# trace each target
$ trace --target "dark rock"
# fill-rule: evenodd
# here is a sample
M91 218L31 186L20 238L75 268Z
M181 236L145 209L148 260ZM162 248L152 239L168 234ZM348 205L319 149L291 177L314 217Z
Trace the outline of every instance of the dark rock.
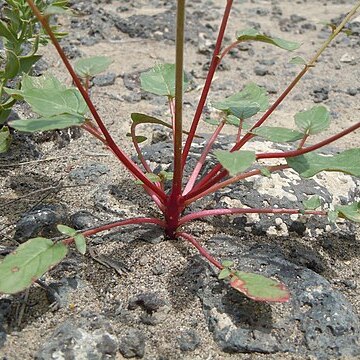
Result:
M176 22L174 10L164 10L166 11L153 15L133 15L127 18L118 18L115 23L115 27L122 32L127 34L131 37L150 38L155 38L158 40L162 40L162 39L174 41L175 39L175 26ZM206 33L208 32L207 28L198 22L198 18L187 12L186 19L186 23L185 40L194 43L196 38L198 39L198 32Z
M297 221L293 221L290 226L289 229L290 232L295 232L299 235L303 235L304 234L306 229L306 225L304 223Z
M11 306L12 302L10 298L2 298L4 299L0 299L0 348L5 344L7 336L5 329L3 325L5 324L7 318L10 313Z
M199 276L203 281L197 290L203 304L204 311L210 330L213 334L215 340L223 351L231 353L253 352L268 353L276 353L280 357L282 353L289 353L299 357L313 356L318 359L325 359L345 357L360 357L360 322L353 308L339 292L333 289L328 281L319 275L308 269L294 264L285 259L281 253L281 249L270 245L259 245L254 248L242 245L238 238L222 237L217 237L210 240L207 244L208 250L215 255L220 243L221 245L221 257L226 258L241 258L241 271L253 271L260 268L263 275L280 279L290 289L291 297L289 304L276 305L276 311L270 304L250 301L241 294L219 282L207 265L197 265L209 269Z
M180 349L180 350L185 351L192 351L196 349L199 345L200 343L200 339L197 333L193 330L189 330L185 331L179 336L178 341Z
M73 45L70 45L66 44L68 45L63 45L63 47L62 47L65 54L69 59L74 59L82 56L82 54L80 50L79 50L77 46Z
M306 18L298 15L297 14L293 14L290 16L290 20L294 23L297 23L302 22L306 20Z
M142 332L135 329L130 329L124 336L120 338L119 343L119 349L121 354L126 358L140 357L141 359L144 355L145 351L145 337Z
M353 96L358 95L356 94L360 93L360 88L348 88L346 91L347 94Z
M314 89L312 94L313 98L313 100L315 103L319 103L325 101L329 98L328 96L329 92L329 88L327 87L319 87Z
M77 183L91 182L95 182L100 176L107 174L109 170L108 166L105 165L100 163L94 163L90 164L87 164L73 170L69 173L69 178Z
M282 16L283 13L281 8L280 7L275 5L275 6L272 7L272 12L271 12L273 16L278 17Z
M158 264L154 264L152 271L153 274L156 275L161 275L165 273L165 269L161 263L156 263Z
M152 130L151 144L155 144L159 142L163 142L169 140L170 138L169 133L162 129L154 127L153 132Z
M269 72L267 67L266 66L258 65L254 67L254 71L257 76L264 76L268 74Z
M79 230L87 229L95 226L99 222L99 218L98 218L89 212L85 210L82 210L77 212L70 216L70 224L74 229Z
M3 326L0 323L0 349L4 345L6 341L7 335Z
M92 81L93 84L97 86L103 87L104 86L109 86L114 84L116 79L116 74L114 73L110 73L103 75L99 75L95 77Z
M48 70L49 66L49 65L42 57L40 60L36 62L32 69L32 75L35 76L39 76L41 75Z
M57 310L61 308L66 308L69 304L68 300L70 293L84 285L80 279L76 277L65 277L56 282L50 283L47 287L47 296L53 310Z
M301 29L306 30L310 30L315 31L317 28L315 24L311 23L305 23L301 25Z
M80 327L70 322L65 322L57 328L51 337L46 340L34 358L40 360L47 360L57 357L65 359L81 359L102 360L108 358L114 358L117 351L118 346L116 338L101 327L94 330L88 329L84 326Z
M152 313L157 311L162 307L165 305L165 301L159 297L159 295L155 293L142 293L144 294L140 294L133 298L129 300L129 309L132 310L139 306L145 310L147 312L151 314Z
M29 212L22 215L21 219L17 222L15 234L14 239L20 242L24 242L29 239L33 237L40 236L48 237L49 236L54 236L55 234L59 234L56 228L57 224L66 223L66 211L64 206L58 205L46 205L42 204L37 206Z
M134 310L139 306L143 311L140 316L142 323L149 325L157 325L165 320L170 309L170 305L166 301L159 297L159 295L155 293L145 293L137 295L135 298L130 299L128 307L130 310Z
M266 66L271 66L275 64L276 63L274 59L263 59L259 61L260 64Z
M255 11L256 15L263 16L267 16L269 14L269 10L264 8L259 8L255 9Z

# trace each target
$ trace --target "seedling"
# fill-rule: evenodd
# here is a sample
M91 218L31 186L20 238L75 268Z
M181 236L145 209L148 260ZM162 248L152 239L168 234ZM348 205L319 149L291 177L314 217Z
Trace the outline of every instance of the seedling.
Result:
M161 64L141 75L141 83L144 90L167 98L171 114L170 123L139 112L131 114L133 122L129 136L131 137L141 165L137 165L115 142L93 104L88 93L88 81L100 60L82 61L76 65L74 70L60 46L44 15L32 0L27 0L28 5L46 30L71 76L77 88L68 88L52 77L33 78L24 75L19 89L5 89L8 95L26 100L40 118L11 121L10 126L19 131L32 132L79 126L104 143L134 177L159 208L159 216L126 219L80 232L59 224L59 231L67 237L58 241L42 238L30 239L0 263L0 293L14 293L23 290L64 258L68 252L68 246L74 243L81 254L86 251L86 238L103 231L126 225L143 224L155 224L163 229L167 237L173 241L183 239L190 243L213 265L220 270L219 278L224 280L232 287L253 300L271 302L286 302L289 298L289 293L285 285L274 279L268 279L262 275L234 269L232 261L215 259L193 236L181 229L192 220L213 216L258 213L281 214L299 214L327 216L334 221L338 216L360 223L360 202L337 207L331 211L321 209L319 198L310 198L301 209L249 208L215 209L188 212L190 204L225 187L253 176L267 176L291 168L304 177L311 177L322 171L337 171L360 177L360 148L350 149L333 156L322 156L315 151L360 128L360 122L319 142L308 145L311 136L327 129L330 122L329 110L323 106L316 106L307 111L298 112L295 116L296 130L262 125L307 72L315 66L319 57L360 7L359 1L340 24L332 29L332 33L313 57L308 62L296 56L293 61L302 67L300 72L273 104L269 106L265 90L254 84L247 84L242 91L214 104L220 115L218 119L207 119L217 127L208 140L196 165L188 179L184 175L184 167L188 160L189 151L193 143L216 69L231 49L243 42L262 42L290 51L299 47L298 43L268 36L253 29L239 30L233 43L223 48L222 43L232 4L231 0L227 1L206 81L189 131L185 132L182 124L183 94L188 83L183 70L183 56L185 13L185 0L177 0L176 64ZM162 125L172 129L174 154L173 173L164 172L155 174L143 155L140 144L146 138L136 135L136 127L143 123ZM219 150L213 152L218 162L211 170L201 176L201 171L218 137L225 125L236 126L235 144L229 151ZM294 145L293 150L263 153L242 149L257 136L275 142L286 142ZM280 165L262 165L266 159L280 159ZM166 181L171 183L170 191L163 185ZM78 75L84 79L84 87Z

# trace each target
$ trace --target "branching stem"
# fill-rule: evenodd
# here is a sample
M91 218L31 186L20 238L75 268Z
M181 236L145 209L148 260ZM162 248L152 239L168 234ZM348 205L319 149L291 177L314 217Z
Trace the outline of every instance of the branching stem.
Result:
M202 93L198 104L186 142L184 148L182 158L182 165L184 168L187 158L188 154L196 132L201 116L211 85L215 72L220 62L219 56L224 35L232 6L233 0L227 0L227 2L216 42L214 51L210 66Z
M165 229L165 222L159 219L155 218L148 217L150 218L133 218L114 222L81 232L78 233L81 234L85 236L86 237L91 236L103 231L110 230L114 228L123 226L127 225L148 224L155 224L160 226ZM73 237L72 237L62 240L62 242L67 245L71 244L74 240Z
M221 270L224 268L221 263L208 253L205 248L204 248L196 241L194 237L187 233L183 232L178 232L175 234L177 237L181 237L183 238L192 244L199 252L205 258L216 267Z
M184 200L185 207L196 201L208 195L228 186L250 177L256 176L261 174L261 170L256 169L251 171L244 173L238 175L219 183L217 183L200 193L195 196L191 197L184 196ZM289 167L288 165L276 165L278 166L273 166L266 168L271 172L280 171L278 170L283 170Z
M189 214L182 217L179 221L179 225L183 225L188 222L193 220L211 216L233 215L238 214L289 214L289 215L293 214L310 215L319 215L326 216L328 211L317 210L319 211L313 210L287 209L275 209L253 208L234 208L232 209L215 209L205 210Z

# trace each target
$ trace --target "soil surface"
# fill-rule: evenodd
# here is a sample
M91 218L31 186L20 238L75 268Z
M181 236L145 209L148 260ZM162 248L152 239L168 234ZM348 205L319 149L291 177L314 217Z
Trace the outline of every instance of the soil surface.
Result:
M194 248L184 242L166 240L153 226L124 228L94 237L90 244L96 254L105 256L101 262L96 261L89 255L81 256L74 251L58 266L43 277L43 282L63 290L56 306L50 306L55 299L36 283L29 291L13 296L0 296L0 358L4 360L33 359L118 359L137 356L149 359L278 359L327 358L317 353L315 345L302 353L268 351L247 348L241 353L227 350L214 338L204 298L195 287L202 274L212 275ZM15 246L30 235L56 235L53 223L60 222L80 228L137 216L158 216L157 209L121 165L97 140L82 132L71 130L33 136L14 134L14 141L9 153L0 157L0 219L1 247ZM174 62L174 1L158 0L110 1L71 1L76 17L59 17L58 22L71 33L62 42L72 62L82 56L106 55L114 60L106 73L93 79L91 93L94 102L115 140L133 157L135 152L127 136L131 123L130 112L141 112L167 120L170 116L165 99L147 94L140 90L139 75L156 64ZM304 44L294 54L262 43L242 44L226 58L216 74L209 99L214 102L239 91L247 82L254 82L266 88L273 102L302 68L288 62L295 55L310 59L331 32L324 22L339 22L355 1L279 1L254 0L234 2L224 45L233 41L236 30L252 27L269 34ZM324 277L335 291L339 291L352 308L355 324L360 313L360 290L359 229L353 226L327 228L318 232L268 231L258 234L235 226L235 218L224 218L194 222L186 228L206 247L207 242L215 255L231 257L234 253L230 246L211 239L221 236L236 239L245 253L250 249L272 247L270 252L283 251L287 259ZM360 18L351 22L352 36L341 34L269 119L269 124L292 127L294 114L317 104L329 107L333 122L327 134L332 135L358 121L360 98ZM184 126L189 128L202 88L225 2L218 0L188 1L185 67L191 78L191 90L185 94ZM58 326L66 326L64 333L76 332L79 328L88 329L88 342L94 341L101 356L96 357L52 352L45 346L56 347ZM47 70L70 85L71 81L50 45L45 50L43 59L36 69L39 74ZM172 134L161 128L144 126L142 130L154 144L169 140ZM354 133L333 145L340 149L347 149L359 145L359 133ZM266 307L267 314L284 317L290 310L285 303ZM38 218L50 220L33 230L23 215L37 213ZM20 117L33 115L25 105L18 105L15 110ZM198 133L209 135L214 128L202 121ZM227 141L237 134L230 126L223 131ZM328 358L360 358L350 352ZM334 178L335 188L345 183L340 175ZM218 206L215 200L198 206ZM354 197L359 196L359 187L352 189ZM103 336L101 343L93 340L99 335ZM73 339L65 347L74 348ZM314 141L324 138L322 134L314 137ZM205 110L211 113L210 102Z

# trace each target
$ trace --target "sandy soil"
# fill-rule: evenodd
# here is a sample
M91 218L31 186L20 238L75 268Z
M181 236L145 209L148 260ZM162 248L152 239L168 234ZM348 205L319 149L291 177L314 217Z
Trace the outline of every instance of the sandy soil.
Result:
M125 262L134 271L121 277L115 272L100 265L87 256L72 255L68 263L50 272L45 279L49 282L76 274L85 283L82 288L70 294L68 305L52 313L43 290L35 285L29 291L21 322L17 324L18 308L24 300L24 293L15 297L11 315L13 322L8 325L9 338L0 352L2 360L32 359L44 340L51 335L55 327L66 319L79 319L84 312L107 313L124 304L136 293L155 290L171 303L171 309L165 321L155 327L147 340L145 359L264 359L295 359L290 355L268 355L254 354L232 355L221 353L207 328L199 298L189 296L187 270L196 252L186 244L167 241L153 244L139 240L139 235L133 229L129 232L123 230L110 237L107 242L98 237L94 243L98 251ZM64 204L68 215L80 210L88 210L104 222L126 217L156 214L156 209L118 162L94 139L85 134L61 147L58 139L46 141L40 136L34 137L35 145L42 155L39 161L23 142L15 143L8 157L1 159L0 168L0 220L1 242L7 245L15 245L13 238L16 223L21 215L39 203ZM167 119L169 115L166 103L158 99L128 101L132 93L124 84L124 75L145 70L159 62L174 62L174 43L170 40L162 41L155 38L132 38L111 26L105 27L103 32L107 37L90 46L82 45L81 38L87 35L87 25L83 25L70 36L70 43L78 48L83 56L100 55L110 56L114 61L108 70L116 74L115 84L103 87L92 86L92 97L100 113L117 142L131 154L135 154L126 135L131 123L130 112L142 112ZM314 89L321 93L324 87L329 95L320 102L332 110L333 122L328 134L333 134L358 120L359 109L360 51L359 41L341 35L268 121L273 125L293 126L293 116L298 111L313 106L317 95ZM266 1L236 2L226 35L229 42L236 30L260 23L262 31L304 43L295 54L309 59L324 41L324 34L328 34L321 23L337 17L352 7L353 1ZM301 68L287 63L294 55L273 47L257 44L236 52L224 61L224 69L217 73L209 99L214 101L242 88L243 83L253 81L269 89L271 100L275 100ZM306 244L316 251L322 252L327 269L323 274L354 306L360 314L360 295L359 286L360 264L356 244L341 244L341 238L337 243L340 250L343 245L344 256L337 256L335 251L323 252L317 239L309 240L294 236L291 241L296 244ZM194 89L185 95L185 127L189 126L202 86L205 73L203 66L209 59L209 54L199 54L197 40L187 43L185 53L185 68L193 74ZM171 7L167 3L138 0L134 6L122 1L104 2L97 6L109 13L125 18L137 14L153 15ZM204 1L189 2L189 12L202 11L206 14L199 17L199 23L217 28L224 1L215 0L209 4ZM89 163L104 163L110 171L91 182L76 185L68 176L72 170ZM201 345L191 354L181 353L176 344L176 336L182 329L194 327L201 338ZM215 234L237 234L223 223L198 222L191 226L194 234L204 242ZM61 63L48 47L44 52L44 58L50 66L49 71L70 83ZM110 184L119 189L116 196L106 195L105 207L96 206L96 198L103 196L102 189ZM335 145L344 149L358 144L359 134L355 132ZM271 241L286 247L283 238L258 238L250 235L245 241L250 243ZM264 66L268 74L262 77L255 74L254 66ZM122 332L122 324L114 320L112 324L114 333ZM353 289L345 288L341 282L350 279L356 284ZM212 127L201 122L200 133L210 133ZM156 265L166 269L162 275L153 274ZM58 184L60 187L47 191L37 191ZM276 7L283 11L279 17L273 16ZM68 19L60 18L66 29L70 24ZM301 27L302 23L312 24L317 29ZM296 22L292 15L304 17L302 22ZM234 129L226 128L224 134L234 134ZM349 95L349 89L359 89L355 95ZM88 14L79 17L80 23L88 18ZM128 11L120 11L118 7L127 5ZM149 133L150 128L144 127L144 133ZM25 108L19 107L17 112L22 113ZM357 233L356 243L360 240Z

